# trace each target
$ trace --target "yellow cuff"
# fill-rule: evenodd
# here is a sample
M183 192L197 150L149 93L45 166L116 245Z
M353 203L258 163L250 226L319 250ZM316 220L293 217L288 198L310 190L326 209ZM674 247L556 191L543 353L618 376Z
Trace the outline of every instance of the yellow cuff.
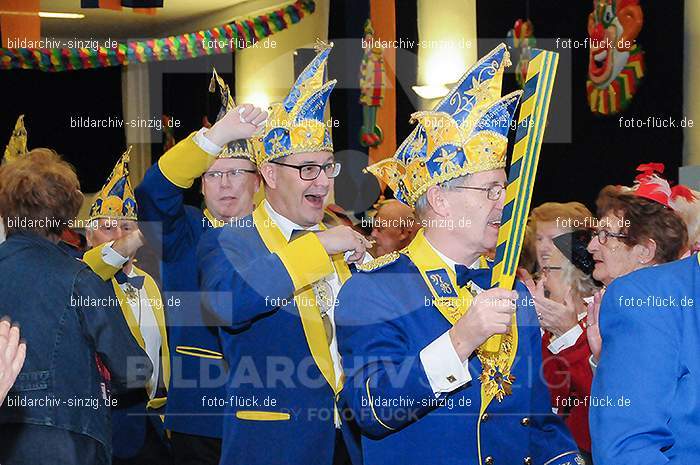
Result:
M280 250L277 253L291 277L294 285L295 292L311 284L332 273L334 270L329 256L315 234L313 233L308 233L291 242Z
M110 265L105 262L102 257L102 249L109 243L105 243L101 245L91 249L84 253L83 257L83 261L90 267L92 271L105 281L109 281L121 268Z
M171 182L177 186L185 189L192 186L195 179L199 177L209 168L216 158L205 151L194 142L193 137L196 133L192 133L186 139L182 140L164 154L158 161L158 166L165 177Z

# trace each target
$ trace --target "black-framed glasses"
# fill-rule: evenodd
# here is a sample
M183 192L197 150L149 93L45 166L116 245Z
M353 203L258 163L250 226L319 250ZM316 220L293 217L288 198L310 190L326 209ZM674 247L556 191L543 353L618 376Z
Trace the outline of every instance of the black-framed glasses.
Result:
M465 189L483 191L487 192L487 197L489 200L496 201L500 199L503 193L506 189L505 185L498 184L488 187L463 186L453 186L454 188L461 189Z
M592 230L592 237L596 237L601 245L605 245L607 242L609 237L612 237L620 239L629 237L628 235L623 233L615 233L603 229L599 230Z
M208 171L203 174L204 179L211 182L220 182L223 180L224 176L228 176L232 178L237 178L242 177L245 173L254 174L258 172L256 170L239 168L240 169L236 169L224 171Z
M338 176L341 170L341 166L340 162L335 161L327 163L323 165L315 164L293 165L272 160L270 163L292 168L297 169L302 180L311 181L317 179L322 170L328 178L334 178Z

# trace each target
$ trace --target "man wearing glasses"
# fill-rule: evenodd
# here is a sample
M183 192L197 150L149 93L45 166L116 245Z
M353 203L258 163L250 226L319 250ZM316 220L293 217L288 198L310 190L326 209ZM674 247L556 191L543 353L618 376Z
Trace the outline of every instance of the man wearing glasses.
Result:
M435 109L413 114L419 125L393 156L367 168L385 180L400 201L414 207L423 227L405 250L380 257L362 266L341 290L336 321L346 380L343 393L361 429L363 458L367 464L406 465L445 464L513 465L518 464L561 465L579 463L577 448L563 422L552 413L549 393L535 368L541 365L540 329L526 288L519 282L515 291L490 287L491 272L483 256L495 247L505 199L505 159L509 125L522 93L500 96L503 67L510 63L503 44L477 63ZM495 333L503 336L497 352L490 352L484 342Z
M370 242L346 225L327 229L321 224L325 204L341 167L334 159L330 132L325 123L324 112L335 81L324 82L326 62L332 45L320 44L320 51L299 77L284 102L273 105L262 135L255 137L256 159L265 187L266 199L234 228L211 230L203 236L198 252L203 298L206 308L223 321L220 331L224 355L231 369L227 387L221 464L272 465L324 465L359 464L359 448L339 401L339 393L343 385L342 369L335 334L335 299L342 284L351 274L351 264L363 259Z
M227 85L214 73L212 85L218 80L222 99L222 108L214 125L208 130L204 128L180 142L162 156L160 160L148 170L142 182L134 191L139 205L140 228L149 244L159 252L162 260L162 287L168 325L172 372L166 409L165 428L170 430L175 465L218 464L220 456L223 406L218 400L224 398L227 373L216 329L218 323L201 312L196 260L196 247L203 232L213 227L218 227L250 214L253 208L253 197L260 185L251 150L246 140L255 132L266 118L266 113L248 103L235 108ZM204 211L184 204L184 192L201 176Z

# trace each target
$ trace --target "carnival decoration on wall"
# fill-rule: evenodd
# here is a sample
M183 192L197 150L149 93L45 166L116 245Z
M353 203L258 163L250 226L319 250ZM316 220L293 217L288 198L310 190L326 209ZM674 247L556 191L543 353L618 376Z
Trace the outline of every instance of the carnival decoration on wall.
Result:
M384 76L384 61L381 48L369 47L364 50L360 71L360 102L363 107L363 123L360 132L360 144L365 147L377 147L383 140L382 130L377 124L377 110L381 106L384 94L385 83ZM364 33L365 43L375 43L374 32L370 18L365 22Z
M96 44L88 48L0 48L0 69L33 69L49 72L54 72L127 65L131 63L141 63L170 60L181 60L203 56L228 53L253 46L264 39L299 22L307 15L315 11L315 0L297 0L255 17L237 20L225 25L196 32L154 39L129 41L124 43L109 40L105 41L90 40Z
M530 19L524 20L519 18L515 23L513 28L507 34L508 43L515 62L516 60L515 75L516 79L520 87L524 88L527 71L532 52L532 48L536 47L536 40L534 36L534 27Z
M594 9L590 14L588 19L589 61L587 87L588 101L591 111L596 114L607 115L614 114L626 109L636 93L644 75L644 52L636 42L643 25L643 12L638 0L594 0Z

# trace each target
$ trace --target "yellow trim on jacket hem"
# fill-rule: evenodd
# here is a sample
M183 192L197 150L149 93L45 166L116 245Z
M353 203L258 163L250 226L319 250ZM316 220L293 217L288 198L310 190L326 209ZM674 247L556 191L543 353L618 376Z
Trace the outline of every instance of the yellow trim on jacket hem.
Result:
M236 418L243 420L258 421L287 421L291 419L291 414L282 412L258 411L236 411Z
M203 358L216 359L223 359L223 354L219 352L203 348L196 347L192 346L176 346L175 352L179 354Z

